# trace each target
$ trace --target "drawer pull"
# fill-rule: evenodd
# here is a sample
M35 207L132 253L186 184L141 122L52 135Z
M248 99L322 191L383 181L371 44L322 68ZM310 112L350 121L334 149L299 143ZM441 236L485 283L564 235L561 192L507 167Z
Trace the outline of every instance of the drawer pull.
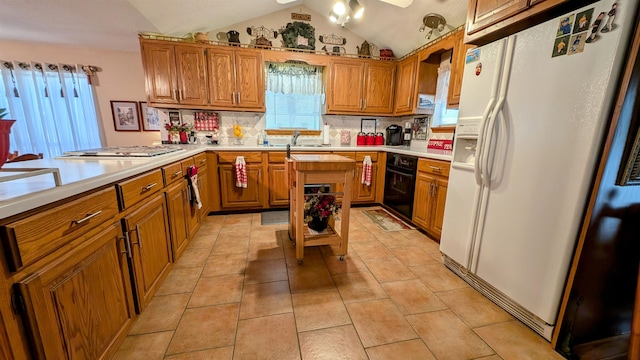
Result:
M436 166L432 166L430 165L429 167L436 172L441 172L441 168Z
M152 189L153 187L157 186L157 183L153 183L151 184L150 184L142 188L142 191L148 191Z
M206 160L200 160L200 164L202 165L206 163Z
M181 173L182 175L182 170L178 170L180 171L177 171L172 174L172 178L174 178L180 175Z
M91 214L86 215L85 217L79 220L72 220L72 224L80 225L81 224L91 219L92 218L97 216L102 213L102 210L100 210L96 212Z

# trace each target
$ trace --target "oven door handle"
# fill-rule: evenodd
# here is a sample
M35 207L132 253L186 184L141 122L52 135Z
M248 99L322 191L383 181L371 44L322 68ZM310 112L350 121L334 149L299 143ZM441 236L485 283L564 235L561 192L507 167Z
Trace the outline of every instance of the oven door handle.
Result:
M397 174L403 176L411 177L411 178L415 177L415 174L410 173L406 173L402 172L387 168L386 171L392 173Z

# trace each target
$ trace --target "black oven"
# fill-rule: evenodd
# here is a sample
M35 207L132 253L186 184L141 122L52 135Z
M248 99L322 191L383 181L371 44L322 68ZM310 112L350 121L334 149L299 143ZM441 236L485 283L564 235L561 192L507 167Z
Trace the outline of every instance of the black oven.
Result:
M387 158L385 178L385 187L383 203L407 218L408 220L412 219L416 174L418 158L414 156L392 153L388 153Z

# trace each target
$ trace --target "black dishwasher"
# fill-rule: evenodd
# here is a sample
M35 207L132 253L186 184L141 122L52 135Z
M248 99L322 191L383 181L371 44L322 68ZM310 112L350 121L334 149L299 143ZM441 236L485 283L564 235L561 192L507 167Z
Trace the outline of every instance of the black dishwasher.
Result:
M414 156L392 153L388 153L387 158L385 178L385 187L383 203L406 217L409 221L412 219L416 174L418 158Z

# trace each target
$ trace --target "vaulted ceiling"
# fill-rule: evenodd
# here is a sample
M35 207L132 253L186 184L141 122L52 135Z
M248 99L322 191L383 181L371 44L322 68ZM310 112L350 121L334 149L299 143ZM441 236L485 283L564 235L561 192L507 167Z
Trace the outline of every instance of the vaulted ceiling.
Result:
M276 0L52 0L0 0L0 39L7 40L50 43L66 46L88 47L130 51L139 50L137 34L143 32L154 32L172 36L183 36L187 33L198 31L208 32L285 9L303 5L319 14L329 14L333 0L296 0L287 4L278 4ZM429 13L440 13L449 24L455 27L465 23L467 0L414 0L410 6L402 8L377 0L358 0L365 8L363 18L357 21L353 20L346 25L346 29L374 43L392 46L397 55L402 55L428 42L424 34L418 31L424 16Z

